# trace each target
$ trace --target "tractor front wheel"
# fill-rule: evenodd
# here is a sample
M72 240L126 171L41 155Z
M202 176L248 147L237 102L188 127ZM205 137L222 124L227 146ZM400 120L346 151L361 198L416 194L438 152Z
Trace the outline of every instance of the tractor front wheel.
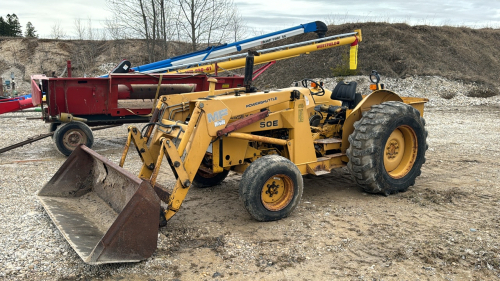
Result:
M272 221L281 219L288 216L297 206L302 196L303 190L303 180L300 172L296 165L286 158L276 155L269 155L260 158L253 162L245 171L240 182L240 197L244 203L245 207L252 217L259 221Z
M355 130L349 137L350 146L346 152L349 159L347 166L357 184L361 186L364 191L371 193L380 193L386 195L405 191L411 186L415 184L415 179L421 174L421 167L425 161L425 153L428 147L426 142L427 134L425 127L425 121L420 115L419 111L409 105L399 102L389 101L372 107L368 112L364 113L362 118L354 124Z

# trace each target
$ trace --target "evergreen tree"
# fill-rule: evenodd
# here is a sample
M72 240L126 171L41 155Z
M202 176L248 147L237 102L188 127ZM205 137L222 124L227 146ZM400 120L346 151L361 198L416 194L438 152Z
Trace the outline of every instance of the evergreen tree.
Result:
M8 36L8 25L7 23L1 15L0 17L0 36Z
M36 33L36 32L35 28L31 22L29 22L26 24L25 37L32 38L36 38L39 36Z
M22 31L21 26L19 22L19 20L16 14L11 14L13 15L8 14L7 17L8 31L8 35L6 36L21 37L22 35Z

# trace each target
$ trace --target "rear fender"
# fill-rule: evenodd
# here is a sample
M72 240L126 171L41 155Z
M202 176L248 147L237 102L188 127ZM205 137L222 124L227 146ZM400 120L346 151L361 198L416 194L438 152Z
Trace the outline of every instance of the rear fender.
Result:
M397 101L404 102L396 93L388 90L378 90L373 92L364 98L352 111L347 117L343 127L342 140L342 144L341 149L342 153L345 153L350 144L348 140L349 135L353 133L354 129L354 123L360 120L364 112L368 111L373 105L380 104L387 101Z

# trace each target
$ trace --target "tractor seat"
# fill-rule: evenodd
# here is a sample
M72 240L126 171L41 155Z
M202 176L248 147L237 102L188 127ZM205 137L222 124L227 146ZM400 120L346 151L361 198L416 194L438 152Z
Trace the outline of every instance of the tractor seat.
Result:
M337 84L333 91L330 98L333 100L337 100L342 101L342 105L352 110L362 99L362 95L356 92L357 83L353 81L348 83L342 81Z

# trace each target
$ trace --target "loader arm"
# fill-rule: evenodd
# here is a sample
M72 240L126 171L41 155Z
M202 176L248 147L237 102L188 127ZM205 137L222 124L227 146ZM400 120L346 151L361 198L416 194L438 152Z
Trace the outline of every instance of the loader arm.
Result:
M138 128L129 127L129 134L143 160L143 165L139 177L148 180L152 186L156 185L159 170L165 157L168 161L177 179L176 183L167 201L168 209L164 211L167 222L179 210L189 190L204 157L211 143L219 137L218 132L225 128L234 116L248 115L277 105L284 104L285 111L294 106L295 100L309 94L308 89L288 88L280 91L275 91L264 93L234 93L223 95L208 95L212 98L206 98L206 93L195 93L172 95L161 97L158 108L169 108L169 104L176 103L182 100L189 102L189 107L184 112L191 112L189 121L186 125L183 120L171 120L170 110L163 111L162 117L154 135L149 145L147 145L148 139L137 134ZM246 137L237 134L227 137ZM183 112L178 112L180 117L184 116ZM151 159L156 159L152 164Z

